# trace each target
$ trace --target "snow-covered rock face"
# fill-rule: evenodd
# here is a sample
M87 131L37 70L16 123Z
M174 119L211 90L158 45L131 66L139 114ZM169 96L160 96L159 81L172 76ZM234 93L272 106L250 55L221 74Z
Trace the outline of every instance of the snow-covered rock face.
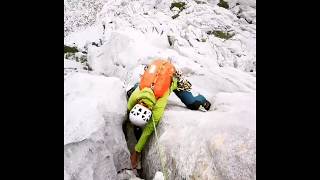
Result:
M117 125L121 125L126 112L126 101L124 97L125 91L123 87L123 83L117 78L108 78L101 76L90 75L85 73L75 73L67 78L65 81L64 98L64 121L65 125L64 144L81 141L90 137L95 132L105 125L108 116L114 116L119 118L116 120L110 119Z
M159 56L164 57L172 55L178 58L186 58L190 61L198 61L204 66L210 68L227 66L236 68L247 72L256 70L256 36L255 13L255 1L230 1L230 10L218 6L216 1L203 1L203 3L198 3L192 0L182 1L186 3L185 8L180 12L178 17L174 19L171 17L177 14L174 9L170 10L172 1L166 0L159 1L157 0L132 1L110 0L104 5L102 9L97 15L96 21L91 27L69 35L65 39L65 43L74 43L82 48L90 41L103 42L108 42L100 49L105 53L111 53L107 50L112 50L114 46L119 47L123 47L123 49L117 49L119 53L126 52L134 47L136 47L133 51L137 50L134 57L125 57L137 63L139 58L145 58L146 53L155 56ZM226 39L216 37L215 33L211 34L210 32L219 32L227 33L233 37ZM170 36L173 41L172 49L168 48L167 36ZM115 56L111 61L109 56L104 61L115 64ZM114 39L115 33L123 33L122 37L117 37L119 42ZM129 45L122 45L126 41ZM142 47L148 47L141 50ZM79 37L81 33L82 38Z
M93 71L84 70L86 64L75 63L70 59L65 61L65 140L65 179L137 179L130 170L130 154L121 127L126 111L125 89L137 82L143 69L142 64L147 64L155 58L168 58L180 69L192 84L193 93L201 92L212 104L211 111L205 112L188 110L174 94L171 95L164 115L157 129L158 130L160 147L164 150L166 169L170 179L256 179L256 103L256 0L228 0L229 10L218 6L219 0L129 0L83 0L79 1L65 0L65 45L75 46L87 56L88 64ZM162 171L154 133L144 149L142 167L146 179L163 179ZM173 2L185 2L185 7L171 7Z
M95 23L96 19L96 15L102 8L106 0L64 0L64 35L66 36L70 34L72 32L76 31L80 29L84 29Z
M160 159L163 158L166 165L164 170L168 172L168 179L175 179L179 180L186 179L222 179L239 180L256 179L256 144L255 121L255 93L219 93L216 97L213 109L205 113L197 111L187 111L171 102L158 128L160 147L165 153L159 157L159 152L155 137L150 140L144 151L145 160L143 163L143 168L145 173L146 179L151 179L156 172L162 169L160 165Z
M118 179L118 176L125 176L121 174L122 170L130 168L130 156L122 130L122 124L125 118L126 108L125 91L123 87L123 83L117 78L92 75L85 73L72 73L65 79L64 100L64 166L65 180L73 179L84 180Z

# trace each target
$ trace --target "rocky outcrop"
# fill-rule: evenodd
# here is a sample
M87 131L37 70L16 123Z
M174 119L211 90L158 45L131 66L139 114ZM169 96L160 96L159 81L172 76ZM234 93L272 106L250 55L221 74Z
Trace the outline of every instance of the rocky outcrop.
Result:
M71 44L75 41L78 46L82 46L92 37L91 41L99 41L99 44L110 43L114 37L114 32L127 35L128 44L125 44L124 48L126 52L131 51L127 49L133 47L140 50L137 56L133 56L131 61L135 61L146 58L150 54L145 52L149 51L154 56L166 56L183 57L190 61L202 62L203 66L208 68L221 67L231 67L239 69L246 72L256 72L256 20L255 1L228 1L230 8L226 9L217 5L218 1L202 1L201 3L191 0L184 0L180 2L185 2L184 9L179 13L179 17L172 19L175 14L174 8L170 9L172 2L164 0L160 1L128 1L114 0L105 4L99 13L97 13L95 24L84 32L82 38L76 33L65 38L66 44ZM141 43L136 44L131 41L137 38L138 31L145 40L144 49L139 49ZM169 45L168 39L168 35L172 41ZM78 42L82 39L86 42ZM169 49L171 43L171 49Z
M158 127L159 141L163 154L159 156L154 133L149 140L143 153L142 170L146 180L155 179L163 179L161 171L171 179L228 179L233 180L256 179L256 116L256 110L256 0L223 0L228 6L221 7L220 0L179 0L175 7L170 0L144 0L136 1L116 0L100 1L83 0L79 1L65 0L65 44L76 48L85 53L87 64L81 63L80 52L71 57L65 55L65 114L64 147L65 165L64 170L65 180L84 179L92 180L109 179L138 179L130 169L130 154L122 130L121 125L125 118L126 110L125 89L139 80L142 65L137 69L139 65L148 63L155 58L169 58L192 84L193 90L202 93L213 105L209 112L192 111L187 109L174 94L171 95L164 115ZM166 168L161 169L160 158L165 158ZM85 66L90 67L90 71L86 70Z
M96 15L102 8L106 1L107 0L64 0L64 35L66 36L73 32L83 29L84 29L90 26L96 22Z
M160 151L156 143L156 138L153 136L146 147L143 156L144 161L142 165L146 179L151 179L156 172L159 171L167 171L169 179L181 180L184 179L188 180L195 179L218 179L241 180L256 179L256 143L255 120L255 95L244 94L240 93L222 93L217 95L214 105L214 110L204 113L197 111L190 111L169 107L158 128ZM161 157L165 164L165 168L163 170L161 164ZM158 153L163 150L163 155Z
M72 180L74 179L81 180L129 179L135 175L128 173L124 170L131 169L130 156L122 129L122 124L125 118L126 110L126 106L125 93L122 82L117 78L100 76L83 73L73 73L68 76L65 81L64 98L65 115L64 120L64 172L65 180Z

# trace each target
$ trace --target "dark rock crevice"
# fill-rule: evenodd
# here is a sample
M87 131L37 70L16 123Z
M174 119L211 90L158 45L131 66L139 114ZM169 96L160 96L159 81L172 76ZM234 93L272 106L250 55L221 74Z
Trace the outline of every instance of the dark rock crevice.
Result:
M129 111L126 116L126 119L122 125L122 129L125 136L126 141L128 149L131 155L134 151L135 143L136 145L137 141L141 135L142 131L142 129L135 127L130 123L129 116L128 117ZM143 154L140 154L139 159L140 164L139 162L137 169L133 169L131 168L130 170L134 171L135 175L140 178L144 178L143 175L143 170L141 165L142 155Z

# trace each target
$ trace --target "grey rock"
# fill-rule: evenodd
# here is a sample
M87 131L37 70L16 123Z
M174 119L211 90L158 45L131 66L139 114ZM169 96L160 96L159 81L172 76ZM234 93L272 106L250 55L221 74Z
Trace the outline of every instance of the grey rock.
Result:
M217 179L240 180L256 179L256 154L255 131L246 128L229 126L230 127L221 127L211 130L210 136L200 137L194 141L187 138L180 140L183 141L189 141L189 147L178 141L176 144L171 144L165 141L163 142L165 151L166 165L165 169L168 171L168 179L182 180L183 179ZM157 148L154 144L154 137L147 147L144 155L143 168L145 173L146 179L151 179L157 171L161 171L160 159ZM188 149L195 149L191 153ZM196 146L196 150L194 147L190 145Z

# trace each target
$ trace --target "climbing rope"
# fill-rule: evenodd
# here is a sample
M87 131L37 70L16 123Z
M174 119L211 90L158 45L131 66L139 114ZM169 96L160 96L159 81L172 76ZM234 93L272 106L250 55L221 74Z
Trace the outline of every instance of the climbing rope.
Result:
M158 137L156 128L155 123L153 118L152 118L154 129L156 138L156 142L158 151L160 157L160 161L162 169L164 175L164 179L167 180L168 178L168 172L166 168L165 167L166 161L165 154L164 156L163 151L161 151L159 142L159 138Z

